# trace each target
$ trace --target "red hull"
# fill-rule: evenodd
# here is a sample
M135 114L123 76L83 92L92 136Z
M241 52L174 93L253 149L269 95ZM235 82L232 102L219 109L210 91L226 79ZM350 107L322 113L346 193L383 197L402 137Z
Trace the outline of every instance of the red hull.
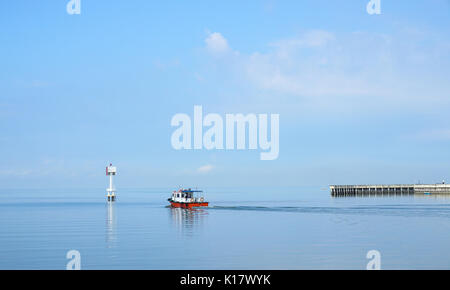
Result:
M172 201L170 202L172 207L180 208L184 208L189 209L196 207L204 207L208 206L209 203L207 202L202 202L186 203L172 202Z

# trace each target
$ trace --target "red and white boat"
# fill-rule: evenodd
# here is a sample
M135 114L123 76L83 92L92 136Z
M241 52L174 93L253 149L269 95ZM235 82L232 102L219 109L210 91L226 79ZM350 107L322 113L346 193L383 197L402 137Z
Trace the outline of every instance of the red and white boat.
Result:
M203 195L202 196L203 191L199 190L193 190L189 188L190 189L180 189L177 191L173 191L172 195L168 200L170 203L172 207L182 208L186 208L190 209L196 207L204 207L208 206L209 203L205 201Z

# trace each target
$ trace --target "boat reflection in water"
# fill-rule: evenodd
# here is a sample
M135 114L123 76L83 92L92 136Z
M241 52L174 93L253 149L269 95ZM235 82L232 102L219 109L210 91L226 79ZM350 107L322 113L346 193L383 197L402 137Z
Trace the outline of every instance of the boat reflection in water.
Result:
M190 236L195 234L195 232L199 230L202 226L208 214L207 210L198 208L190 209L168 207L170 211L171 220L175 227L181 234L185 234Z
M108 248L112 248L116 247L117 236L116 235L116 223L115 208L115 204L109 201L106 205L107 210L106 225L106 244Z

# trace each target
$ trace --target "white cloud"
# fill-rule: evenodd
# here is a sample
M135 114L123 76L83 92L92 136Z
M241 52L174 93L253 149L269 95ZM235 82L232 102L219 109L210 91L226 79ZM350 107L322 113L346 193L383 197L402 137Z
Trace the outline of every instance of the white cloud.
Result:
M364 35L352 35L364 42L368 41L373 42L365 47L358 47L362 45L354 40L340 39L333 34L325 31L312 31L295 38L283 40L271 45L275 49L264 54L256 53L250 55L246 64L247 77L258 87L265 89L272 90L277 93L288 94L305 98L352 96L370 96L386 94L379 89L385 86L385 80L383 75L378 74L381 64L388 66L390 59L385 56L384 44L388 41L382 37L367 40ZM378 84L384 84L378 88Z
M236 74L235 78L245 83L246 87L253 87L258 93L269 98L260 101L267 103L272 101L276 103L279 97L290 98L293 103L316 110L353 110L357 107L370 107L372 111L397 108L408 109L412 108L419 109L426 107L433 109L449 104L450 85L444 76L449 74L450 56L450 44L440 36L429 33L412 33L407 29L396 31L389 35L380 33L358 32L338 34L319 30L307 31L295 37L280 40L269 44L267 51L244 54L234 51L226 56L228 61L218 63L223 66L222 73L228 73L230 68ZM219 33L213 33L207 38L208 47L216 51L230 50L226 39Z
M205 39L207 50L213 54L223 54L229 51L230 49L227 40L223 37L221 33L215 32L214 33L210 33L206 39Z
M197 172L202 173L207 173L212 171L214 167L211 165L206 165L199 167L197 170Z
M284 39L277 42L271 44L271 46L277 47L277 48L282 50L285 49L296 49L304 47L323 47L329 43L335 40L335 35L327 31L319 30L311 30L313 31L308 31L303 34L299 37Z

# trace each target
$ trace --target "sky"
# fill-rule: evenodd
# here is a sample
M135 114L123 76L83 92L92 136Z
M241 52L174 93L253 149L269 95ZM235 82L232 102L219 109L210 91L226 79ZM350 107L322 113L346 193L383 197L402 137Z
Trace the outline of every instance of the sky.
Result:
M17 0L0 2L0 188L55 188L106 187L105 166L111 162L118 167L117 187L149 187L296 186L327 186L332 184L409 183L436 183L450 178L450 0L381 0L381 14L367 14L367 0L317 1L127 1L81 0L81 13L70 15L66 10L67 0L49 0L33 1ZM176 128L171 126L171 118L179 112L192 116L195 104L202 106L204 114L279 114L279 157L274 160L260 160L260 150L175 150L171 144L171 137Z

